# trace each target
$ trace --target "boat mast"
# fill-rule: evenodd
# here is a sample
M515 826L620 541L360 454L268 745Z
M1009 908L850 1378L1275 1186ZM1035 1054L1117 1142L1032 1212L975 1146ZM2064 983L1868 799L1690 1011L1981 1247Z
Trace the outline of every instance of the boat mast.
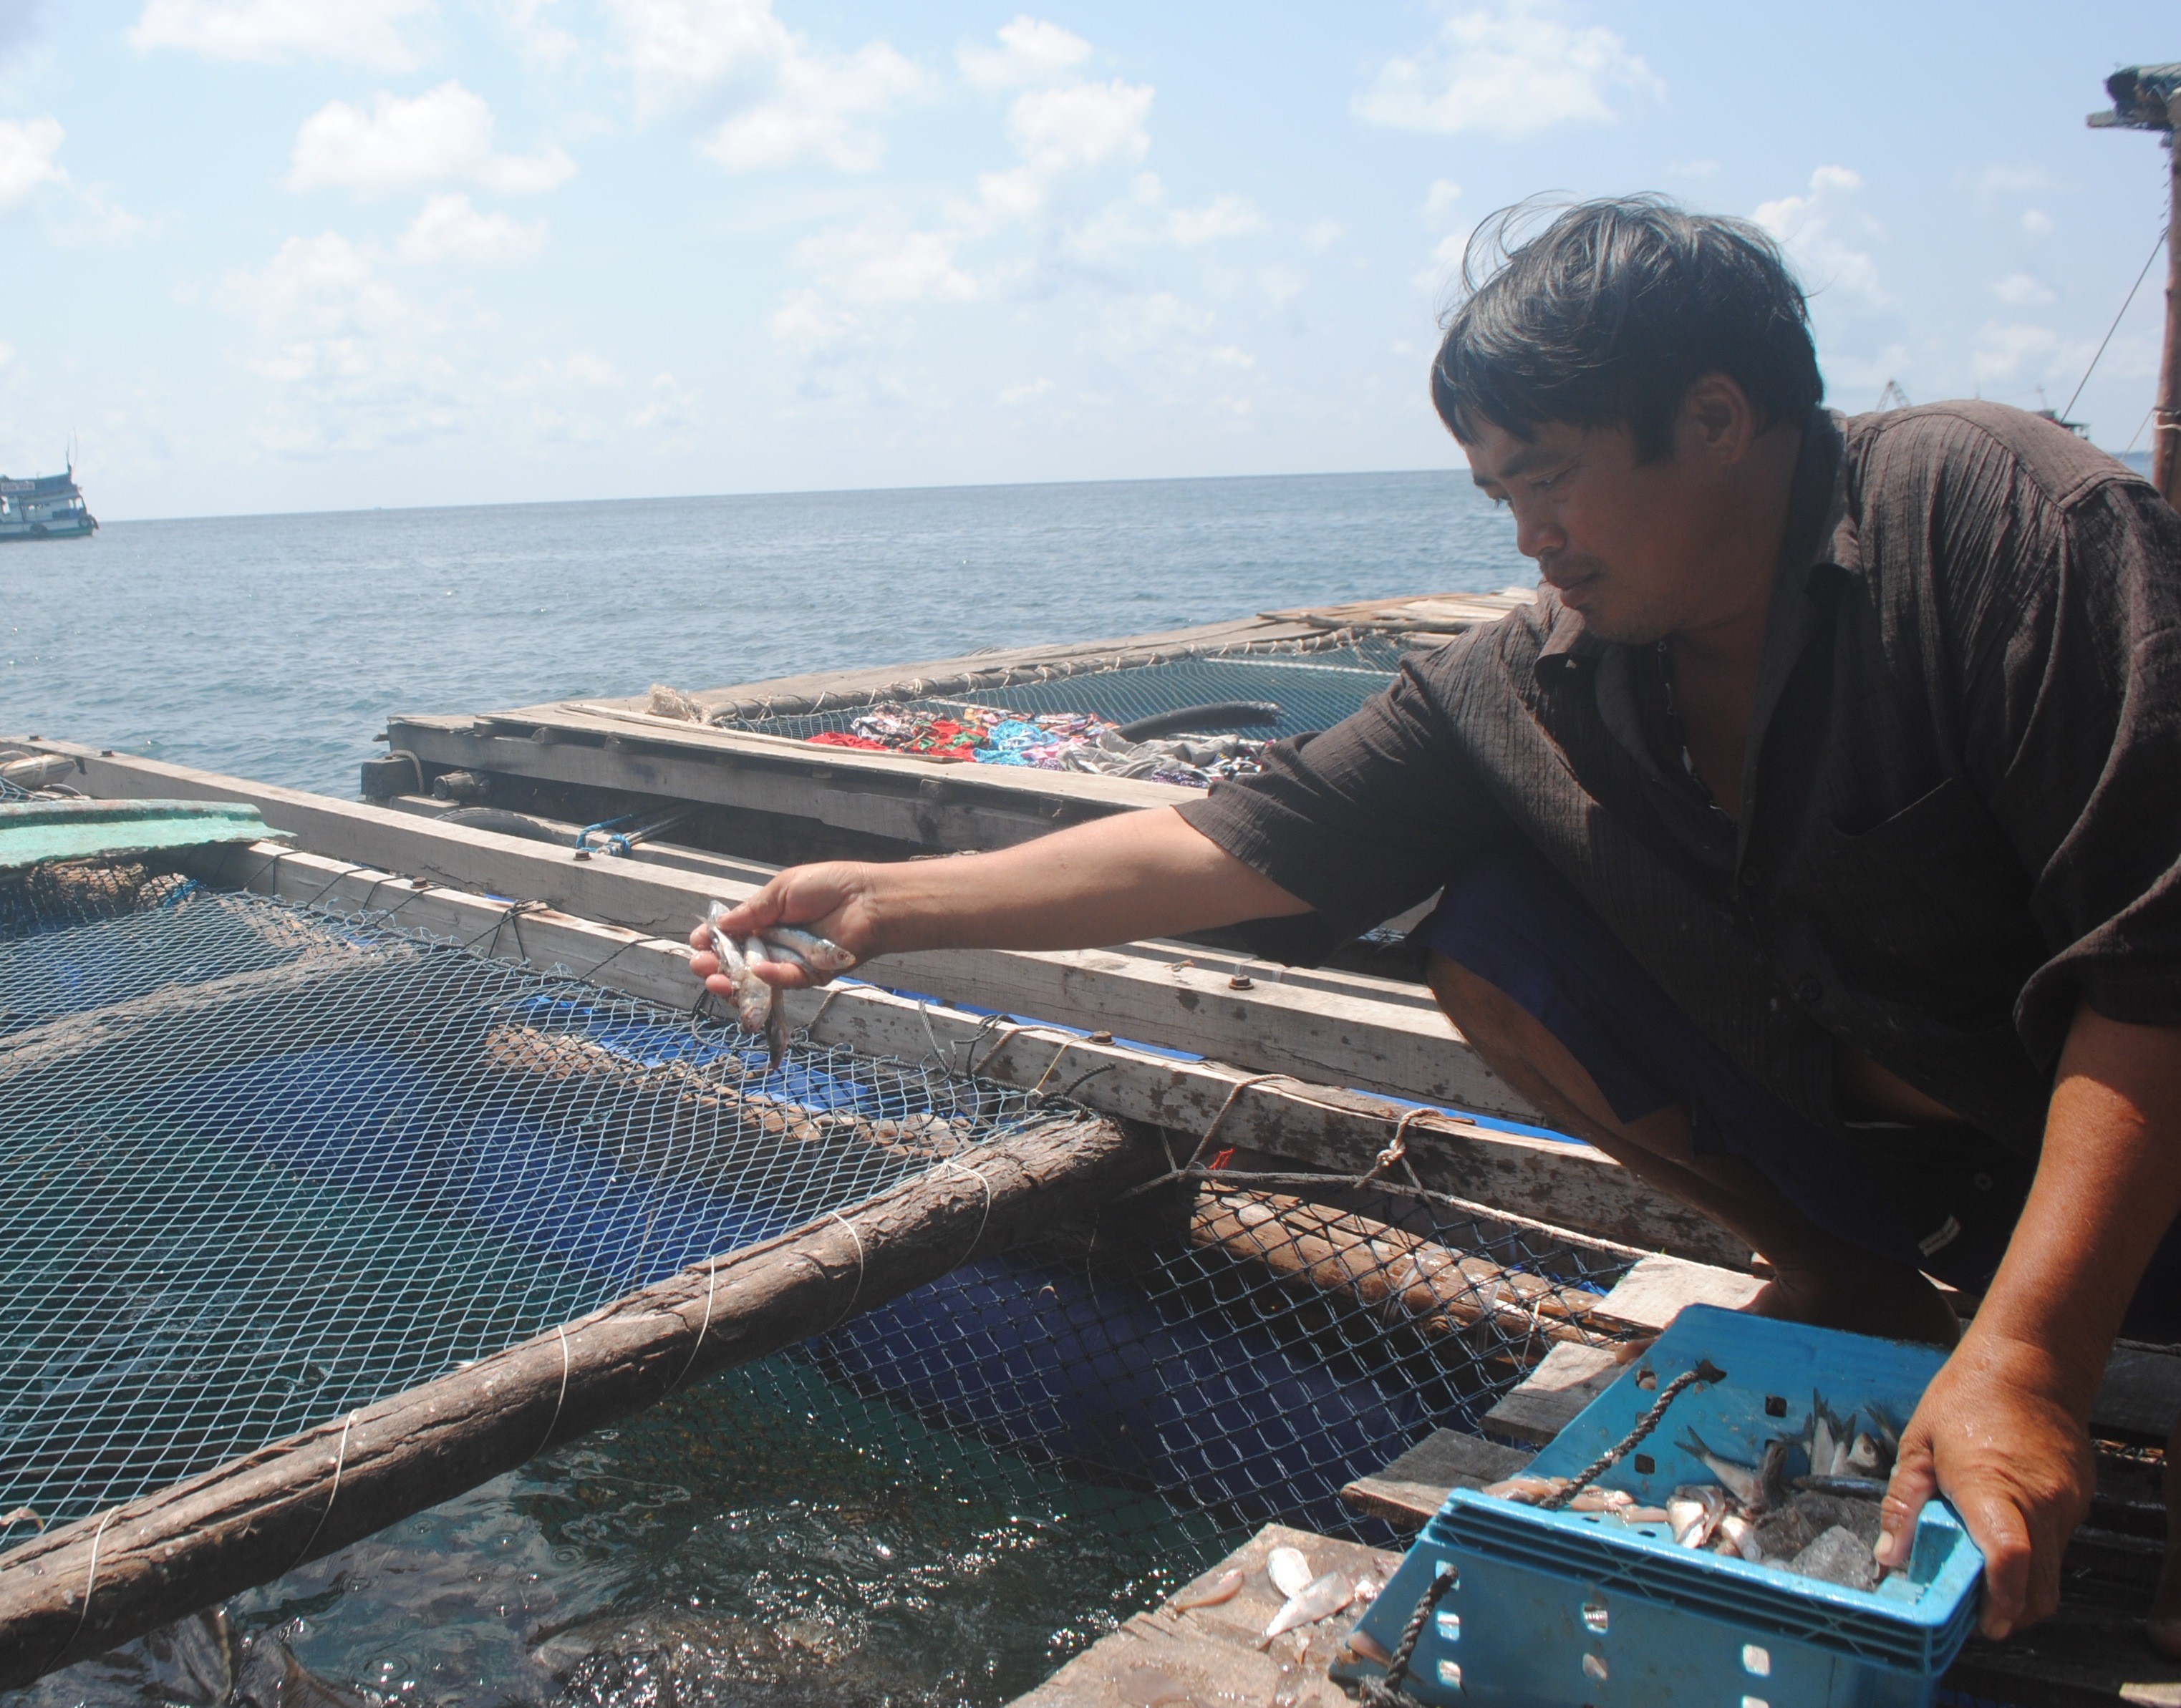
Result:
M2181 63L2126 68L2107 78L2105 87L2114 102L2112 110L2091 113L2086 121L2092 128L2131 128L2162 133L2168 157L2167 280L2162 351L2153 412L2152 481L2168 502L2181 509Z

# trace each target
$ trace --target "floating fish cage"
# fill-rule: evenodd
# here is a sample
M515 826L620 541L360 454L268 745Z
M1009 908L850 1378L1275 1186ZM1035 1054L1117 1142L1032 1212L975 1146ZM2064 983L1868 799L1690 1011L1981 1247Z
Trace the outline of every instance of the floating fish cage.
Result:
M1626 1256L1422 1192L1299 1176L1178 1178L1172 1138L1096 1116L1063 1097L916 1062L795 1039L778 1066L737 1027L532 965L514 907L465 942L404 922L411 892L388 879L310 904L216 887L150 862L54 863L0 875L0 1682L19 1682L299 1565L732 1364L788 1373L790 1405L822 1389L964 1442L1001 1483L1028 1465L1191 1523L1209 1547L1270 1518L1379 1538L1337 1495L1437 1426L1467 1427L1554 1345L1627 1332L1586 1318Z

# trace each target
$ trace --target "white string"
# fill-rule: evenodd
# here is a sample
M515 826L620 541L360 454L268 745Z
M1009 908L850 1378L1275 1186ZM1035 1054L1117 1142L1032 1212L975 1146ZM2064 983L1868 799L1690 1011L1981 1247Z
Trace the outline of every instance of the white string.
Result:
M104 1530L120 1508L113 1507L104 1512L94 1534L82 1603L77 1625L52 1658L57 1661L71 1649L80 1637L87 1623L88 1612L95 1586L99 1551Z
M553 1415L540 1446L533 1453L533 1457L545 1451L550 1442L564 1404L570 1375L571 1357L566 1325L559 1325L556 1329L559 1336L563 1361L562 1379Z
M289 1569L292 1570L306 1562L311 1556L311 1552L337 1499L345 1467L345 1447L351 1427L360 1415L360 1410L351 1412L344 1420L338 1444L332 1485L328 1501L305 1545Z
M983 1212L976 1234L973 1237L964 1260L975 1254L986 1231L993 1201L991 1187L988 1179L979 1171L968 1167L952 1157L941 1159L942 1165L953 1168L976 1179L984 1191Z
M669 1389L670 1392L676 1391L687 1381L709 1329L709 1324L712 1318L716 1287L717 1264L715 1260L707 1265L708 1288L704 1314L701 1323L699 1331L683 1369Z
M859 1298L864 1277L866 1259L865 1250L859 1232L852 1222L837 1210L830 1210L826 1213L842 1225L854 1242L857 1256L857 1275L849 1300L840 1316L825 1332L830 1332L848 1319ZM989 1210L990 1193L987 1187L987 1214Z

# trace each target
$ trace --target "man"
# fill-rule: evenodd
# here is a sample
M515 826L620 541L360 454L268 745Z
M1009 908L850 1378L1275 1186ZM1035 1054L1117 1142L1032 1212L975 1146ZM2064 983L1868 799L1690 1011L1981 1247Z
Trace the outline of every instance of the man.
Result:
M2062 1551L2094 1486L2085 1421L2116 1331L2175 1313L2181 1263L2159 1248L2181 1207L2181 519L2122 466L2054 426L1999 405L1953 405L1846 420L1825 412L1803 300L1770 241L1753 228L1643 197L1574 207L1470 282L1431 372L1435 405L1543 578L1538 604L1407 665L1389 691L1332 731L1271 748L1263 774L1184 807L1111 818L995 854L895 865L830 864L785 871L725 923L732 931L799 923L865 956L935 946L1077 947L1252 921L1267 950L1305 960L1445 886L1417 941L1444 1008L1488 1061L1554 1121L1741 1234L1774 1268L1759 1312L1953 1346L1959 1325L1926 1271L1985 1296L1908 1429L1887 1500L1881 1560L1903 1564L1915 1511L1935 1490L1951 1497L1988 1560L1984 1630L2002 1637L2057 1606ZM2153 1635L2181 1638L2181 1598L2162 1591Z

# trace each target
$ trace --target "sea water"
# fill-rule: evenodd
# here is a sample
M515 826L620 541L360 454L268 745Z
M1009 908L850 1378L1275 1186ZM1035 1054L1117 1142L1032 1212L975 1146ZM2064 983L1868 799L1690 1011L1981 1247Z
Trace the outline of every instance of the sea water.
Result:
M1314 603L1449 590L1488 591L1535 579L1514 548L1512 521L1449 471L682 499L109 523L91 540L25 543L0 554L0 735L40 733L282 784L350 795L389 713L479 713L567 697L640 694L656 681L693 691L823 669L945 658L986 647L1120 636Z
M1346 598L1530 584L1510 522L1457 471L697 499L111 523L92 541L28 545L0 554L0 733L37 732L346 796L389 712L478 712L568 697L638 694L655 680L694 690L830 667L916 661L1017 644L1105 638ZM785 1358L716 1380L238 1600L229 1611L255 1653L243 1682L263 1699L293 1653L287 1701L324 1688L378 1702L665 1708L667 1704L998 1705L1034 1686L1073 1652L1196 1573L1232 1537L1123 1491L1085 1488L941 1435ZM217 1681L192 1680L137 1653L62 1673L25 1696L40 1705L214 1701Z

